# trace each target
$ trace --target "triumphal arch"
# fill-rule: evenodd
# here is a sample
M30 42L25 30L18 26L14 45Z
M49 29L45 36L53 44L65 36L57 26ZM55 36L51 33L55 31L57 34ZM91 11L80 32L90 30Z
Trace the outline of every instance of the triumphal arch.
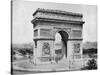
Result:
M38 8L33 14L33 20L31 21L33 25L33 33L34 39L33 37L34 45L34 63L39 64L43 64L64 63L64 62L66 63L71 61L75 62L74 63L78 61L80 62L82 59L82 41L83 39L82 34L82 30L84 22L83 19L83 15L79 13L76 13L64 11L59 10L45 9ZM57 49L59 45L60 44L55 43L55 37L56 33L59 33L61 35L62 39L62 44L63 44L61 49Z

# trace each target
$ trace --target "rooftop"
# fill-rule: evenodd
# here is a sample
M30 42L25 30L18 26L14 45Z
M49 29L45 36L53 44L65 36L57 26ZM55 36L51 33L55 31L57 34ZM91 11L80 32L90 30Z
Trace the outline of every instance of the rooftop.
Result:
M75 16L79 17L83 17L84 16L80 13L75 13L66 11L58 10L48 9L38 8L33 14L33 16L35 16L37 12L42 12L46 13L44 12L49 13L59 14L66 15Z

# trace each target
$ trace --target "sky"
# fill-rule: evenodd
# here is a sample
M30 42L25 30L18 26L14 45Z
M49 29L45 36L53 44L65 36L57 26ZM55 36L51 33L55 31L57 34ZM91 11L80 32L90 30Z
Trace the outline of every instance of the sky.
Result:
M34 13L37 8L41 8L50 9L62 10L70 12L81 13L83 14L83 19L85 22L85 24L83 26L83 42L89 41L93 42L91 41L97 41L97 6L93 5L89 5L73 4L57 3L40 2L29 1L17 0L13 0L12 11L13 15L12 13L12 42L15 43L29 43L33 41L33 27L31 21L33 18L32 14Z

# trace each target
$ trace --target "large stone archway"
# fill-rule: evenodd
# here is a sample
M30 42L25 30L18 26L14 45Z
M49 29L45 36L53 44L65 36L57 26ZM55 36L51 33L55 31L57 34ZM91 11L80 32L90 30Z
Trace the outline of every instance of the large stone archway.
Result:
M60 43L60 46L62 46L61 49L55 50L57 54L58 53L61 52L62 56L65 55L66 58L67 58L67 41L68 41L68 38L69 36L68 36L68 33L62 30L59 31L57 33L59 33L61 35L61 43ZM58 46L59 46L59 43L58 43ZM55 48L56 49L56 48ZM58 51L58 52L57 52Z
M67 47L68 37L69 37L67 32L63 30L61 30L57 32L55 36L56 36L54 44L55 49L54 47L55 52L55 56L56 54L55 59L57 61L62 61L64 58L67 59ZM57 39L57 40L56 41L56 39Z
M34 36L33 40L35 44L34 49L34 62L37 64L47 64L47 63L49 64L54 61L55 61L55 52L54 45L55 37L54 39L56 32L59 32L61 35L63 39L62 39L64 44L66 48L66 55L67 59L65 60L71 61L75 59L75 60L77 59L81 60L82 54L82 30L84 22L82 19L83 17L83 15L79 13L75 13L64 11L59 10L43 9L39 9L41 8L37 9L33 14L34 18L32 21L33 26Z

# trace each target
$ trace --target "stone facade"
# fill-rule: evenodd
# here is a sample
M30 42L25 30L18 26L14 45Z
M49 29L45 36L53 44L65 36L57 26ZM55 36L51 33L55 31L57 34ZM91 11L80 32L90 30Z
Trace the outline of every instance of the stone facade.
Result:
M66 50L66 54L64 54L68 56L63 56L61 60L58 61L58 63L65 60L69 62L70 61L74 61L74 63L78 61L82 65L82 63L80 62L82 59L82 38L83 40L82 34L82 30L84 22L83 19L83 15L79 13L75 13L64 11L57 10L45 9L40 9L40 8L36 10L33 14L34 17L32 21L31 21L33 25L34 36L34 40L33 38L35 44L34 49L34 62L37 64L47 64L56 63L55 60L56 62L56 56L57 56L55 52L56 52L55 49L55 35L57 32L61 32L62 31L61 35L62 35L64 31L66 35L62 36L64 37L64 41L66 46L64 47L68 48L64 50ZM62 49L63 51L63 48Z

